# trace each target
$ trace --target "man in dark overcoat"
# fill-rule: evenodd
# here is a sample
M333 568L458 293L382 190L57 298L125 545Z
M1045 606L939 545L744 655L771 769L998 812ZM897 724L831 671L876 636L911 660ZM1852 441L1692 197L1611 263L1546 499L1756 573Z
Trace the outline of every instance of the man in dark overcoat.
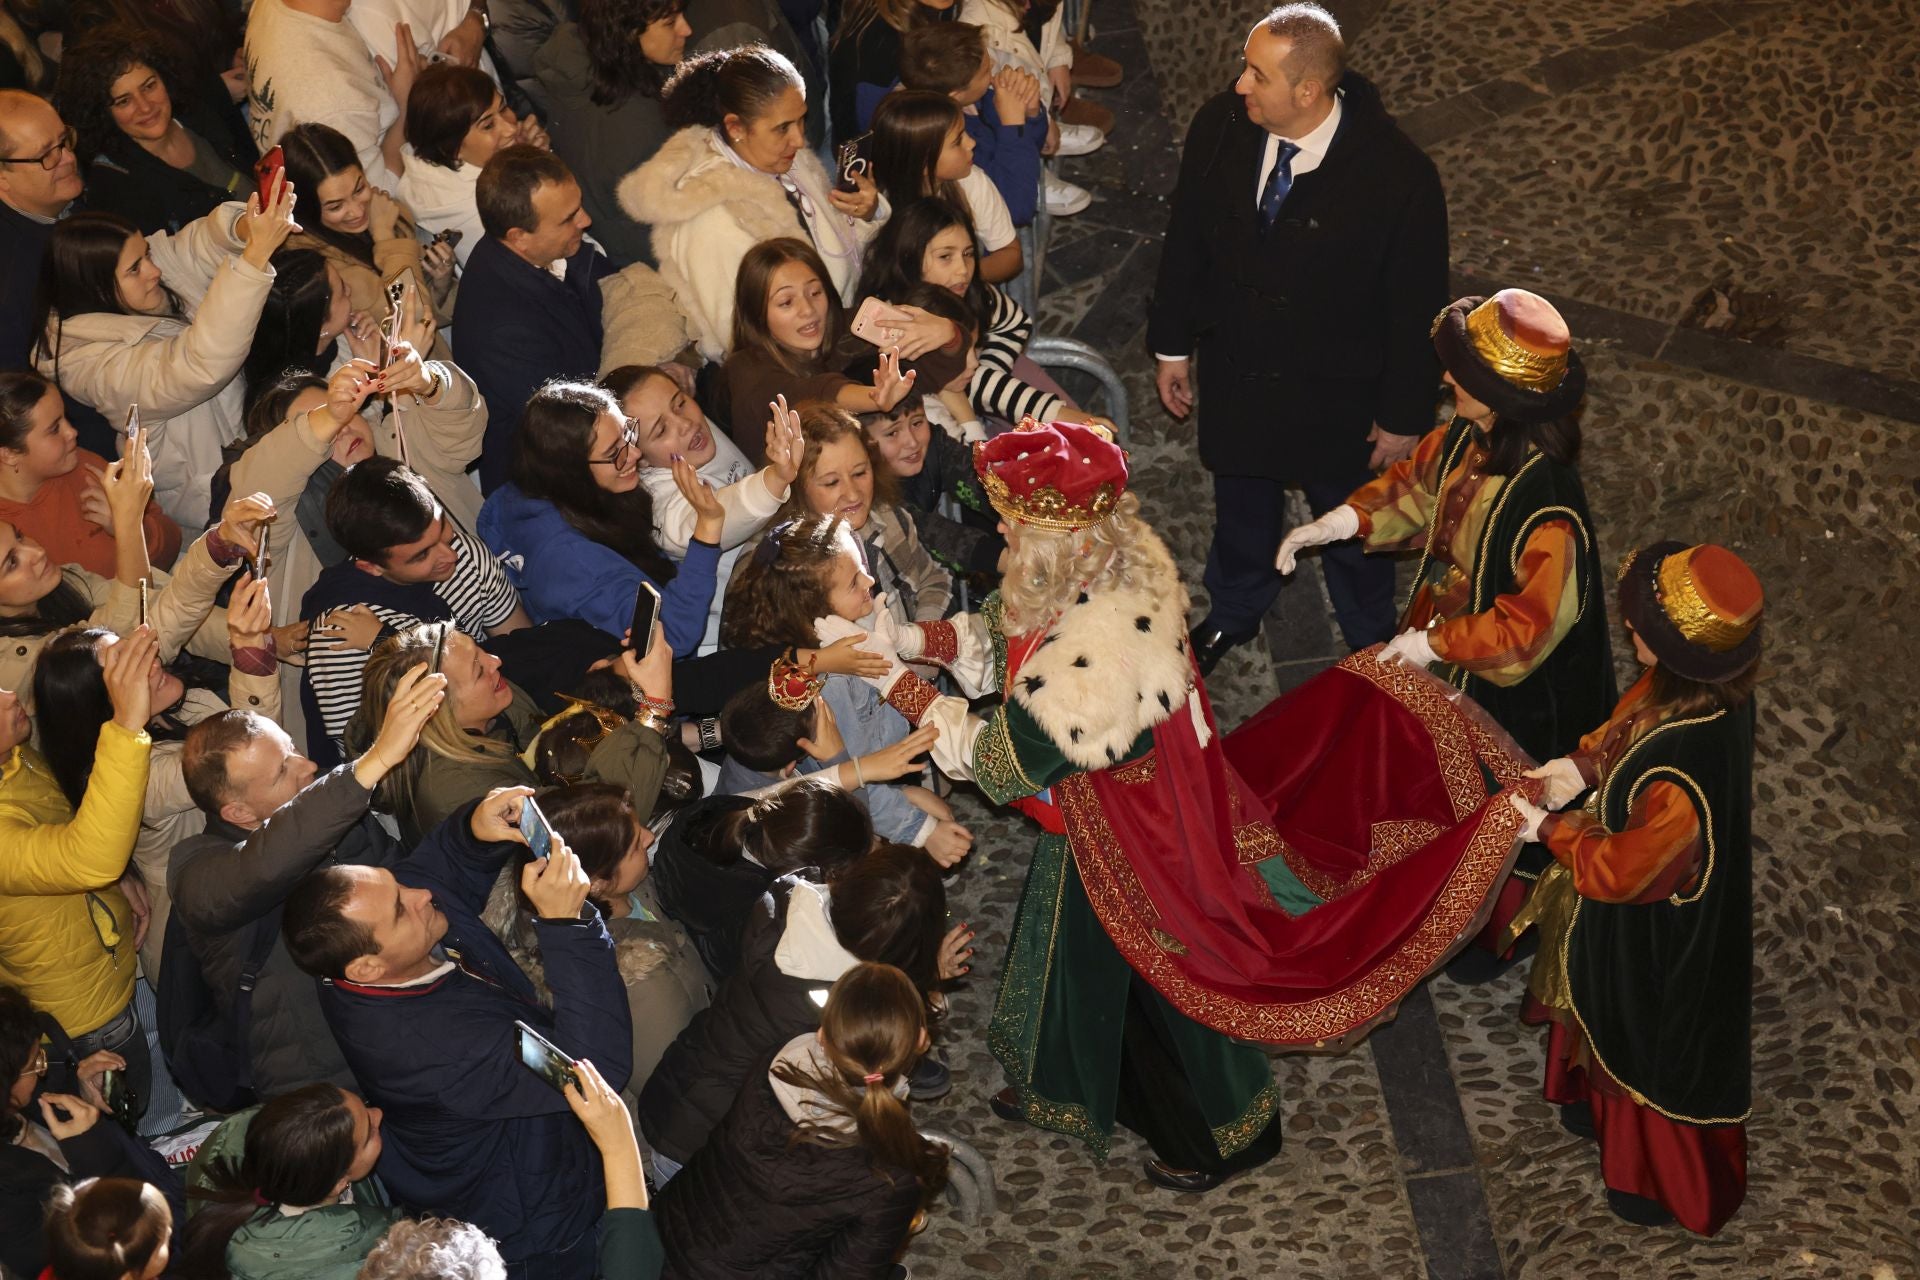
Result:
M1284 490L1298 485L1316 516L1337 505L1371 474L1407 454L1432 424L1440 373L1429 331L1449 299L1446 201L1435 166L1386 114L1374 85L1346 67L1343 39L1333 18L1315 4L1287 4L1256 24L1245 43L1244 68L1233 88L1202 106L1189 129L1149 318L1148 341L1158 360L1158 392L1169 413L1184 419L1194 406L1194 363L1198 362L1200 459L1213 476L1217 519L1204 577L1211 607L1192 639L1204 672L1229 649L1254 637L1281 584L1273 559L1286 527ZM1393 563L1348 543L1323 553L1328 590L1345 642L1354 649L1391 638L1395 625Z

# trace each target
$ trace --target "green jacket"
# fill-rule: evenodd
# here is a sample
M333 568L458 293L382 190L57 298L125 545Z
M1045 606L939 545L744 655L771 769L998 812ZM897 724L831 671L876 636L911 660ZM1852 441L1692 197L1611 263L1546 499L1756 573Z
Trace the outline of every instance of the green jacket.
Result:
M346 1204L315 1208L290 1217L271 1207L263 1208L235 1233L227 1248L226 1261L232 1280L355 1280L363 1262L393 1224L405 1216L397 1209L378 1205Z

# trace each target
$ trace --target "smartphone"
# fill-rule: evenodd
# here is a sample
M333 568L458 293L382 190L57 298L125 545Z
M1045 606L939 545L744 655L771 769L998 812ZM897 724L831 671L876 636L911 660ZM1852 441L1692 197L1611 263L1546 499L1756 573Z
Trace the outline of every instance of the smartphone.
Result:
M135 402L129 406L125 421L124 432L127 438L124 457L133 457L140 446L141 426L138 406Z
M900 310L876 297L869 297L861 305L850 327L852 334L876 346L889 346L895 343L907 318Z
M268 567L270 563L269 548L270 526L263 523L258 529L258 547L249 564L249 569L255 581L265 581Z
M110 1069L103 1073L101 1091L108 1110L122 1126L131 1132L135 1129L138 1119L136 1112L137 1099L125 1083L125 1073L118 1069Z
M578 1076L574 1068L574 1060L523 1021L516 1021L519 1053L522 1063L557 1090L564 1091L568 1084L579 1085Z
M144 577L139 580L138 625L143 627L150 625L149 618L150 591L149 579Z
M852 193L858 190L858 177L868 171L870 165L864 154L871 135L865 134L843 143L837 148L836 189L846 193Z
M435 646L429 674L437 674L441 673L449 633L453 624L444 622L441 627Z
M445 244L451 248L456 248L463 238L463 231L457 228L446 228L435 234L430 240L429 244Z
M661 607L661 597L659 591L649 582L642 580L636 593L628 640L629 646L637 656L644 658L652 651L654 631Z
M534 858L544 860L551 855L553 844L552 828L532 796L527 796L523 800L518 820L518 826L527 843Z
M259 159L254 168L261 209L265 210L272 201L276 186L282 179L284 172L284 154L282 146L275 146Z
M404 277L388 283L385 292L389 308L379 327L382 338L381 348L377 361L377 369L384 370L390 365L394 346L401 338L404 326L410 284Z

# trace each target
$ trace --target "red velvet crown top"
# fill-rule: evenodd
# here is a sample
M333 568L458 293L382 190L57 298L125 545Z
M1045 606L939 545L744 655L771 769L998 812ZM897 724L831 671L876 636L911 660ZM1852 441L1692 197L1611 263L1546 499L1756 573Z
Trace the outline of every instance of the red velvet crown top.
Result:
M1087 528L1105 518L1127 486L1129 456L1098 427L1062 422L1040 424L1028 417L1015 430L974 445L974 462L990 502L1001 515L1035 527L1071 531Z

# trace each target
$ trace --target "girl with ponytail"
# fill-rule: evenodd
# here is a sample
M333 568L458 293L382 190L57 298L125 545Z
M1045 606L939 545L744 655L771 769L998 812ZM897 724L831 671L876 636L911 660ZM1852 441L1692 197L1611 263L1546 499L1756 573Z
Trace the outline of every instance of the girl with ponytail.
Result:
M42 1280L153 1280L168 1269L173 1221L165 1196L152 1184L129 1178L100 1178L70 1186L58 1186L52 1194L46 1217L47 1264Z
M917 1132L908 1105L907 1075L929 1046L924 998L908 975L890 965L859 962L832 985L818 1031L796 1036L747 1081L730 1113L708 1142L661 1191L656 1205L661 1235L678 1274L688 1277L833 1275L838 1280L887 1277L907 1242L916 1217L945 1181L948 1155Z
M388 1205L384 1188L372 1175L382 1148L380 1110L332 1084L315 1082L227 1119L208 1139L189 1170L189 1197L201 1203L183 1234L178 1274L194 1280L264 1280L296 1274L307 1280L353 1280L365 1258L402 1214Z

